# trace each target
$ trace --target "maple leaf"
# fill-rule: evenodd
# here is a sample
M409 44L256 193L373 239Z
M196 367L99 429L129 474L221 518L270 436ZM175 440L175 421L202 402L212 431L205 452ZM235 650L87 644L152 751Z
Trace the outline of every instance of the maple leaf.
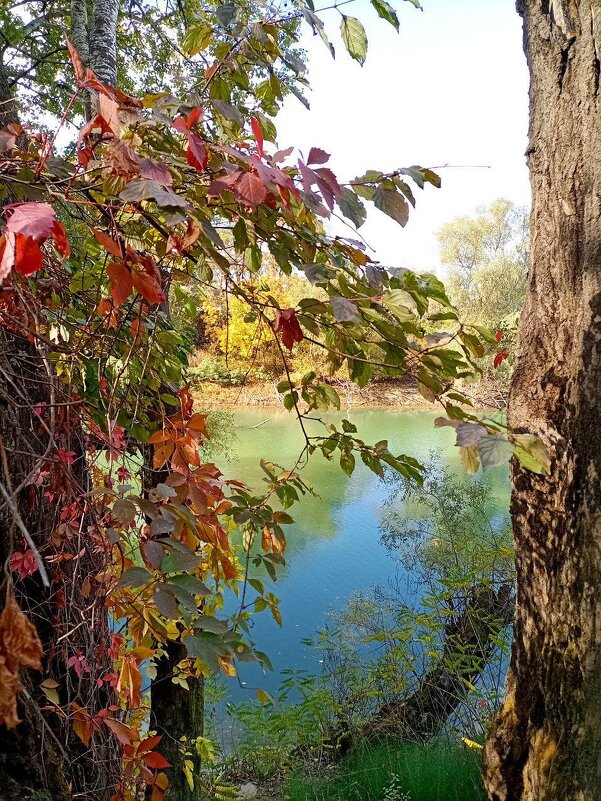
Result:
M300 342L305 338L297 318L296 313L294 308L289 308L276 311L274 330L276 333L281 332L283 344L290 350L292 349L294 342Z
M267 195L267 191L261 180L255 174L245 171L235 185L233 189L244 203L254 209L264 201Z

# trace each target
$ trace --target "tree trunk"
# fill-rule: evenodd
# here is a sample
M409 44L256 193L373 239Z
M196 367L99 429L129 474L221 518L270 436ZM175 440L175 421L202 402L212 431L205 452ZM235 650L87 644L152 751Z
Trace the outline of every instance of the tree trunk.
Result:
M510 395L509 420L512 430L537 433L548 447L552 458L551 475L541 476L512 464L512 513L516 547L517 600L513 647L504 704L490 732L486 747L485 785L491 801L592 801L601 795L601 443L601 227L601 98L599 91L601 40L601 6L593 0L525 0L520 9L524 19L524 44L530 72L530 141L528 153L532 188L531 261L528 292L521 320L519 353Z
M204 686L202 678L188 679L189 691L171 681L175 666L187 655L185 649L180 643L167 643L167 655L160 660L157 667L157 675L151 686L151 727L163 736L159 749L172 766L169 772L169 785L166 796L167 801L195 801L199 798L198 775L200 760L192 741L197 737L202 736L204 731ZM184 772L184 749L190 754L186 758L193 762L194 789L189 787ZM146 797L151 796L150 789Z
M470 695L470 686L477 682L494 653L500 632L512 622L514 606L513 584L505 581L498 589L481 585L474 586L466 597L464 605L445 627L443 651L440 658L421 679L417 688L409 697L383 705L362 732L364 736L373 737L385 735L410 741L425 742L440 733L449 718ZM458 659L465 666L458 669Z
M90 67L103 82L111 86L117 86L117 56L116 37L119 0L93 0L93 9L89 40L89 51Z

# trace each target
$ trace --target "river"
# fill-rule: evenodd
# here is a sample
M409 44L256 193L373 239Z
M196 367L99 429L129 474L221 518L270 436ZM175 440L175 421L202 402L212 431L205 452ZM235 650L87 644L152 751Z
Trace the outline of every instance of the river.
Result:
M263 569L259 576L270 590L279 597L283 624L279 627L267 611L255 616L252 631L256 647L270 655L274 670L265 674L255 665L240 664L238 678L226 680L232 701L254 698L257 686L273 694L282 679L281 671L290 668L319 672L319 653L303 642L326 624L330 613L343 607L355 591L366 590L395 576L399 564L381 542L381 523L390 488L358 460L356 470L349 479L335 462L329 462L316 452L303 472L304 480L315 488L317 496L307 495L289 510L296 521L287 527L286 567L279 567L277 582L271 582ZM292 468L304 441L295 417L282 410L248 409L235 412L236 435L229 458L220 460L223 471L259 488L264 475L258 463L262 457L285 467ZM429 413L378 409L357 411L345 414L358 428L358 436L371 443L387 438L391 452L412 455L424 463L432 459L447 467L451 473L465 476L451 428L434 428L435 415ZM501 466L474 480L486 480L490 499L490 521L506 520L509 497L508 469Z

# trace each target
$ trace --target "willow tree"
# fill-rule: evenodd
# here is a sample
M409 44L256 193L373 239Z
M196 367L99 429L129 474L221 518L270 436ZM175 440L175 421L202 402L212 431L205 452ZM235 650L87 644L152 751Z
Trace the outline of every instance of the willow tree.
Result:
M530 73L530 124L528 156L532 187L531 256L528 291L520 327L521 344L510 395L509 418L512 427L536 432L547 445L552 458L550 475L537 475L514 463L512 509L516 547L517 601L513 649L504 704L486 745L486 788L493 801L591 801L599 798L601 737L601 431L598 418L601 395L601 263L601 98L599 93L601 38L601 7L593 0L527 0L518 5L524 21L524 45Z

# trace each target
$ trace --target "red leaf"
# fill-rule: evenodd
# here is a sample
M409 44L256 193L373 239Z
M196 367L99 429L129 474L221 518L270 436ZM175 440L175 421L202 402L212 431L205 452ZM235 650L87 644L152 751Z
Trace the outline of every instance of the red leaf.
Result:
M92 229L92 233L99 243L103 246L106 251L117 258L121 259L123 255L120 245L102 231L96 229Z
M84 68L82 62L78 53L73 45L67 37L66 42L70 58L73 64L76 78L78 83L82 81L84 77Z
M307 164L324 164L330 159L330 155L320 148L312 147L309 152L307 160Z
M510 356L505 348L497 353L494 358L493 364L495 369L499 367L505 359L506 359Z
M234 190L243 202L254 209L264 201L267 195L267 190L259 178L251 172L245 172L236 184Z
M274 328L275 332L281 332L283 344L290 350L292 349L294 342L300 342L305 338L293 308L288 309L276 310L276 315Z
M171 763L168 762L160 753L156 752L151 752L146 754L142 757L143 761L152 769L162 769L171 767Z
M147 738L140 743L137 749L137 753L140 754L145 753L151 751L158 745L162 738L162 735L155 735Z
M202 118L204 112L203 108L194 108L188 114L186 122L188 130L195 126Z
M202 117L204 112L204 108L195 108L187 115L180 115L173 120L172 124L175 129L183 133L189 131L199 122Z
M251 119L251 125L253 133L257 141L257 148L259 156L263 159L264 151L263 146L264 142L262 130L260 125L257 119L253 116Z
M142 176L145 178L158 181L162 186L170 186L173 181L172 175L166 165L160 164L149 158L142 158L140 161L140 168Z
M19 233L16 234L15 249L14 268L20 275L24 276L31 275L43 267L43 259L40 244L37 240Z
M55 220L52 226L51 233L56 249L60 255L67 259L70 256L71 250L64 226L57 220Z
M111 283L111 294L117 307L123 304L130 295L133 287L132 275L125 265L121 262L110 262L107 267L107 273Z
M5 207L8 221L5 232L19 233L31 238L44 240L51 235L52 227L55 217L54 209L47 203L28 202Z
M495 337L498 344L501 340L503 336L503 332L502 330L498 330L495 335Z
M207 150L204 143L198 134L192 132L188 134L188 146L186 154L187 162L200 172L206 168L208 161L208 157Z

